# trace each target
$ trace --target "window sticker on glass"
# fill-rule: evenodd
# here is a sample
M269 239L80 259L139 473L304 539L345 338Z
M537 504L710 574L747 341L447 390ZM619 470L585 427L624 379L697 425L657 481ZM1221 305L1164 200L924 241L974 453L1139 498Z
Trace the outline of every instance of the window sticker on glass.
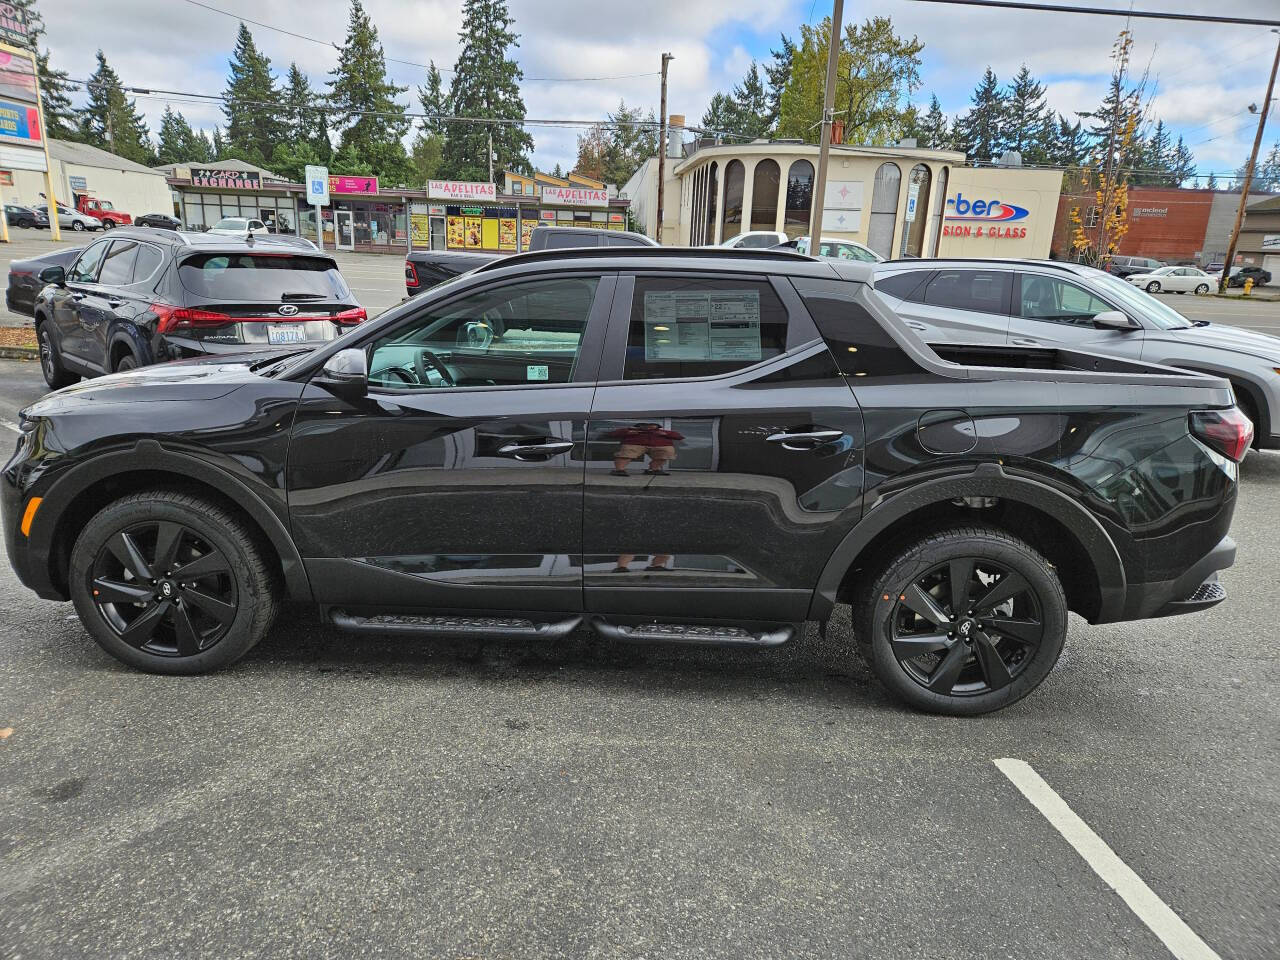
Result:
M527 365L526 372L527 381L549 381L549 365Z
M644 307L646 361L761 360L760 304L759 291L646 291Z

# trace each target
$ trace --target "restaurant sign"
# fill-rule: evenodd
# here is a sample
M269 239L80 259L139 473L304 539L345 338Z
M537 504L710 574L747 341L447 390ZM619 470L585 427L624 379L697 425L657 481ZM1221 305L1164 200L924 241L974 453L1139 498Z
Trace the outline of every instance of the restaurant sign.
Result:
M428 182L428 197L432 199L445 199L457 201L496 201L497 197L496 185L492 182L480 182L432 180Z
M344 175L338 176L332 175L328 177L330 194L354 194L375 195L379 192L378 187L378 178L374 176L350 176Z
M544 204L553 205L599 207L608 207L608 190L577 187L564 187L544 185L541 188L541 199Z
M237 170L191 167L191 186L232 189L253 190L260 189L260 176L257 172Z

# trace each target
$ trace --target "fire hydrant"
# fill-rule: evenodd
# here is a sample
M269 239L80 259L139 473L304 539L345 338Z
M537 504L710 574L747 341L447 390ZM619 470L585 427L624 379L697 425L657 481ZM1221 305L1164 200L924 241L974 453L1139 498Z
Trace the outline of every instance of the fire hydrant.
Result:
M1254 279L1251 277L1246 277L1243 286L1243 296L1249 296L1252 288L1254 285Z

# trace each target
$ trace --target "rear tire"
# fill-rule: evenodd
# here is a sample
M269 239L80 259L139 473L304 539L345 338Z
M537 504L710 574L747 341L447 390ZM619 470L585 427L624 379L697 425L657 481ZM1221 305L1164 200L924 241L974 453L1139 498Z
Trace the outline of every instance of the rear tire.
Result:
M854 627L861 649L879 679L892 693L919 710L955 716L979 715L1008 706L1030 693L1043 681L1058 660L1066 634L1067 604L1062 585L1049 563L1028 544L1002 531L985 527L956 527L936 533L899 551L854 606Z
M1196 287L1195 292L1198 295L1205 295L1209 293L1210 288L1208 284L1201 284Z
M107 505L87 523L72 549L69 577L70 596L83 625L104 650L124 663L149 672L176 675L198 674L228 666L242 657L268 632L277 608L276 579L253 536L240 519L222 507L195 495L153 489L128 496Z
M1161 286L1158 281L1151 281L1146 285L1145 290L1149 293L1154 294L1160 292Z
M81 377L67 371L62 364L57 348L49 331L47 323L37 321L37 332L42 374L48 386L52 389L58 389L78 382Z
M103 221L102 226L104 230L109 230L115 228L115 222L109 219Z
M75 231L81 232L85 230L85 224L81 221L77 220L72 222L72 229Z
M125 351L117 360L113 368L113 372L121 372L127 370L135 369L138 365L137 361L131 352Z

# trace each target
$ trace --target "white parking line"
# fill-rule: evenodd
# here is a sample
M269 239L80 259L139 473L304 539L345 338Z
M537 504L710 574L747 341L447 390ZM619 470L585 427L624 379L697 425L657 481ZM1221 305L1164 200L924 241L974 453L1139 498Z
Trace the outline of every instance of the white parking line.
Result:
M1220 955L1213 950L1126 865L1114 852L1025 761L1005 758L993 760L995 764L1081 856L1101 879L1117 892L1135 914L1166 946L1177 960L1221 960Z

